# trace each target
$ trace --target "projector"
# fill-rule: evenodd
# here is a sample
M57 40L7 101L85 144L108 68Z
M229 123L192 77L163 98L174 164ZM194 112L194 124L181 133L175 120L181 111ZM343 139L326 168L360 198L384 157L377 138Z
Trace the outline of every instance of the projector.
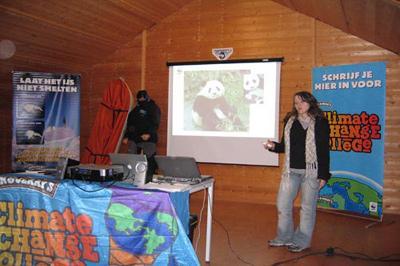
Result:
M113 181L119 181L123 180L123 167L114 165L113 166L109 165L105 165L83 164L79 164L79 165L68 167L69 178L72 179L90 181L102 182Z

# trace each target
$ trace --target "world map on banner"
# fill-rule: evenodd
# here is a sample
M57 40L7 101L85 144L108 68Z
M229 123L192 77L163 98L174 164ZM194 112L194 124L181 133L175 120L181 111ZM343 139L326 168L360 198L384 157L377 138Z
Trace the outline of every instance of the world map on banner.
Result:
M123 265L130 265L141 262L152 263L159 254L171 247L178 234L178 228L177 221L167 197L167 194L157 193L149 193L140 191L136 191L127 198L127 189L113 188L110 205L106 213L106 225L111 237L110 264L115 264L116 260ZM125 256L119 256L122 249Z
M345 210L365 216L369 216L377 218L382 215L382 195L380 192L379 185L370 183L371 185L361 182L359 175L348 173L345 175L340 175L336 173L331 178L326 185L320 192L318 202L319 206L322 207L341 210ZM361 179L364 181L367 179L363 178ZM363 190L363 194L359 192Z

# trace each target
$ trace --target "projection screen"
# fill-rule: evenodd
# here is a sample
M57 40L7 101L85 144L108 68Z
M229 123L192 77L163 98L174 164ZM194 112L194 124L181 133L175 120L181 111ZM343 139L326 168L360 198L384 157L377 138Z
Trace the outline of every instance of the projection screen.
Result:
M267 59L207 62L195 62L167 63L169 70L168 126L167 155L174 156L190 156L195 158L198 162L255 165L268 165L275 166L279 165L277 154L265 150L262 143L269 139L278 140L279 122L280 66L283 58Z

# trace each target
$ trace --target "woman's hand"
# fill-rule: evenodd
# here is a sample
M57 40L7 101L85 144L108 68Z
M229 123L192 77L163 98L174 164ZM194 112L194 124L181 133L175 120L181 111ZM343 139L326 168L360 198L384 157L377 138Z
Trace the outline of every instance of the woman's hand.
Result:
M265 149L270 150L274 150L275 148L275 143L272 141L268 139L267 141L263 143Z
M144 133L146 134L142 134L141 137L143 141L148 141L150 138L150 134Z

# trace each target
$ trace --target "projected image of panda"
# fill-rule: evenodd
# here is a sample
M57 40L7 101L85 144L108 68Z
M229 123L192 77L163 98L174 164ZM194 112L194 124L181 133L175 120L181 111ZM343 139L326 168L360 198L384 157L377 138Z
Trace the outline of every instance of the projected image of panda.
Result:
M248 103L253 104L263 104L264 102L264 92L263 88L260 87L261 82L260 81L260 77L256 74L247 74L245 75L244 76L244 82L243 87L244 85L244 95Z
M193 103L192 118L195 125L203 130L218 131L231 131L236 129L242 127L242 123L237 115L236 110L233 106L229 104L225 97L225 87L219 80L209 80L196 96Z

